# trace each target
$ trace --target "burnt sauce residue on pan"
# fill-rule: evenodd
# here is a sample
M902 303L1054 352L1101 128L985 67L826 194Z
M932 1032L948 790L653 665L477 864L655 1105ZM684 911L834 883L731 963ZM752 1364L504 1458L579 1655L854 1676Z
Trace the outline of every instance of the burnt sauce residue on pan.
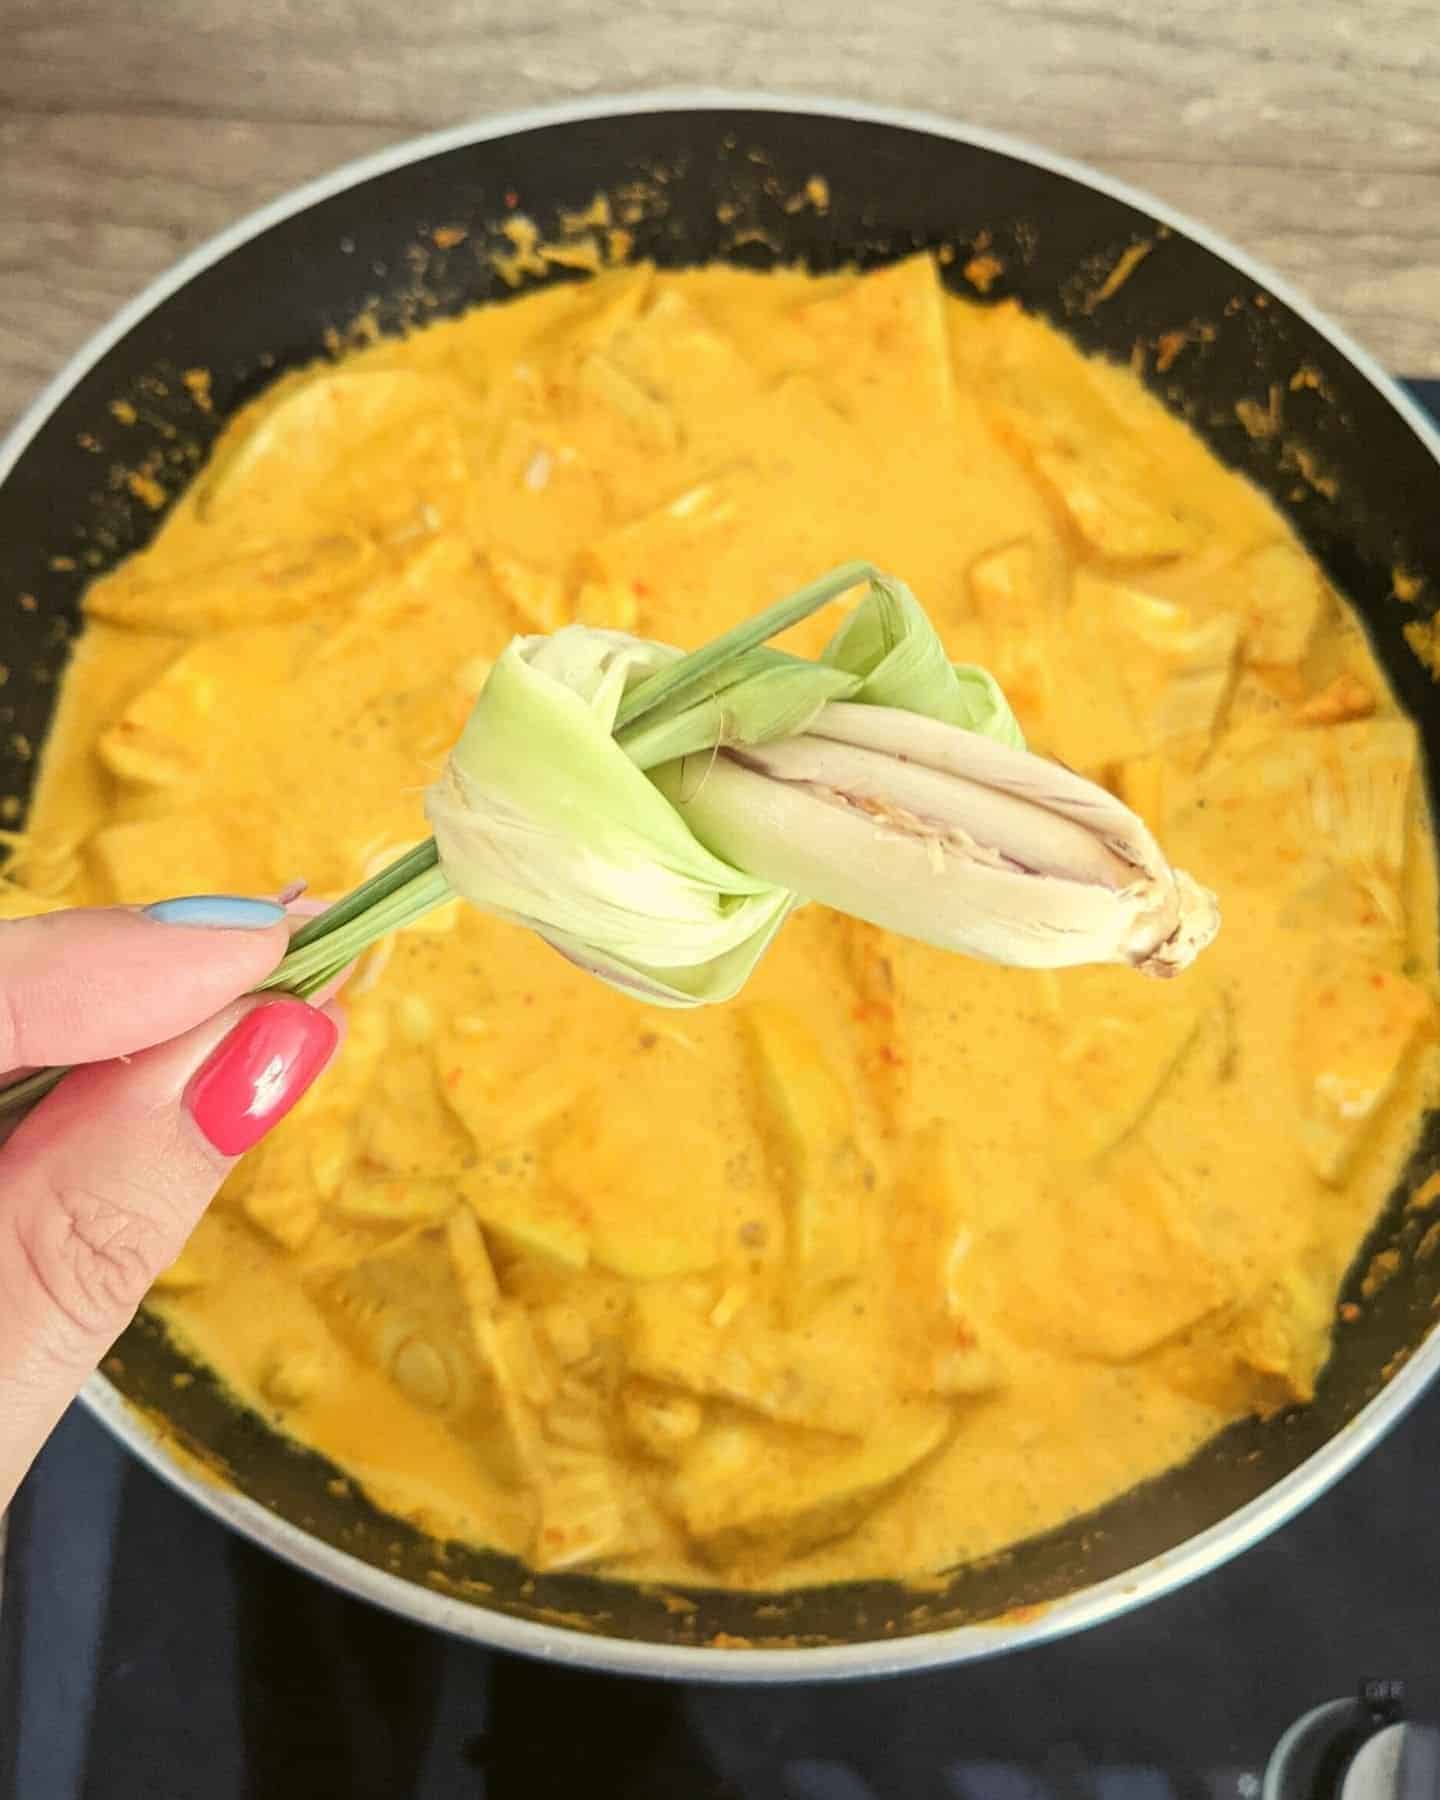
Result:
M41 569L30 575L18 611L46 622L50 641L6 686L51 684L65 654L62 595L149 533L156 499L175 493L208 446L213 425L193 372L207 367L221 418L283 366L442 314L507 285L496 258L515 257L520 292L583 270L589 242L599 263L619 253L664 255L668 238L684 257L695 239L697 185L731 214L700 248L760 268L791 259L798 224L821 229L852 205L833 176L817 204L814 165L790 161L737 132L733 145L664 161L609 189L603 209L579 190L566 195L570 220L535 204L519 182L478 214L447 206L373 256L357 230L346 257L366 260L368 278L327 303L319 341L237 361L195 361L134 371L70 437L96 476ZM1194 254L1151 221L1104 232L1061 280L1051 268L1035 292L1046 236L1033 211L1015 225L988 213L962 233L908 232L899 243L874 224L883 206L861 201L857 229L834 252L821 237L797 248L807 262L882 261L919 243L934 249L955 290L995 301L1014 295L1087 340L1086 333L1107 332L1100 346L1136 372L1289 507L1298 524L1366 544L1370 564L1390 570L1385 598L1415 639L1427 629L1424 555L1386 525L1367 543L1363 496L1352 504L1344 471L1345 391L1282 309L1232 280L1231 305L1170 309L1145 290L1171 254ZM1186 1497L1183 1472L1108 1509L1100 1521L975 1569L951 1589L901 1602L882 1584L850 1587L827 1616L801 1596L777 1596L763 1620L743 1603L667 1593L650 1603L583 1576L548 1576L521 1588L503 1563L456 1545L439 1563L422 1540L355 1497L309 1477L305 1453L277 1447L260 1422L232 1412L204 1371L180 1370L175 1351L144 1324L122 1350L126 1384L205 1443L230 1439L226 1463L281 1511L298 1518L295 1491L307 1489L313 1526L370 1559L464 1592L575 1625L675 1639L795 1642L925 1628L1058 1592L1106 1565L1170 1541L1253 1490L1250 1459L1277 1437L1319 1442L1324 1417L1243 1430L1211 1454L1208 1495ZM1375 1255L1399 1251L1401 1272L1344 1301L1342 1332L1365 1333L1368 1318L1390 1310L1384 1332L1405 1337L1394 1310L1417 1300L1405 1272L1431 1224L1422 1208L1403 1217L1397 1238L1376 1240ZM1238 344L1255 356L1263 373L1243 393L1209 404L1205 361L1235 355ZM0 720L12 746L16 802L27 787L37 741L33 704L28 719ZM1391 1350L1342 1404L1379 1384ZM166 1393L161 1369L195 1375L189 1386ZM571 258L547 259L539 247L556 245ZM518 218L534 219L536 236L516 228Z

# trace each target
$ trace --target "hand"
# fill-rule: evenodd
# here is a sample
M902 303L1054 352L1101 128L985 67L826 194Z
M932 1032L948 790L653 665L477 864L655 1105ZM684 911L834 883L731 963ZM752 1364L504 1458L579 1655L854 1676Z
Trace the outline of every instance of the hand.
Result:
M279 964L293 923L283 907L267 901L201 896L148 909L76 910L0 923L0 1072L54 1064L80 1065L16 1127L0 1149L0 1511L70 1399L130 1320L151 1283L174 1259L236 1158L290 1110L330 1059L341 1035L333 1008L249 991Z

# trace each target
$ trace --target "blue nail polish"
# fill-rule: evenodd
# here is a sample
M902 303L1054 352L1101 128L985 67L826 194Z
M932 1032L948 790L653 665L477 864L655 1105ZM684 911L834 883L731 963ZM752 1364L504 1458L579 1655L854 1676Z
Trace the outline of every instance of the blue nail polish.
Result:
M237 896L215 895L198 895L173 899L154 904L145 909L147 916L165 924L216 929L260 930L272 927L287 917L284 907L270 901Z

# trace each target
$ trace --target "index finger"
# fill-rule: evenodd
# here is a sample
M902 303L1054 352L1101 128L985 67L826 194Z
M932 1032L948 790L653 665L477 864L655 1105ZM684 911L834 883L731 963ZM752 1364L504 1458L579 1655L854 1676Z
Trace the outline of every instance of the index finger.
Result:
M0 922L0 1072L31 1066L85 1062L128 1055L170 1039L200 1023L249 990L273 970L286 952L289 936L285 909L274 902L225 896L200 896L141 911L122 908L80 909Z

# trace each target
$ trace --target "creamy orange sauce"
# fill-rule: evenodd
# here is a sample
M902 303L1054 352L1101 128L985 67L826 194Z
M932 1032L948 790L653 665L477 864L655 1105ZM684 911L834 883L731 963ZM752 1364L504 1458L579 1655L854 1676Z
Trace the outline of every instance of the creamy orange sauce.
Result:
M1020 310L951 299L920 258L863 277L626 270L531 295L285 378L240 416L148 550L93 587L18 874L33 900L136 901L193 890L342 892L426 830L420 800L504 641L580 618L691 646L841 560L864 555L912 584L956 655L997 673L1035 746L1114 786L1224 906L1221 939L1176 983L1109 969L1035 975L952 959L812 907L793 920L738 1003L689 1015L649 1011L586 979L528 935L454 906L377 952L350 990L351 1037L338 1067L236 1175L151 1303L247 1404L330 1457L397 1514L553 1566L751 1586L936 1571L1053 1526L1183 1459L1230 1419L1306 1399L1327 1353L1338 1283L1393 1182L1433 1075L1435 893L1415 748L1354 621L1271 507L1121 371L1092 363Z

